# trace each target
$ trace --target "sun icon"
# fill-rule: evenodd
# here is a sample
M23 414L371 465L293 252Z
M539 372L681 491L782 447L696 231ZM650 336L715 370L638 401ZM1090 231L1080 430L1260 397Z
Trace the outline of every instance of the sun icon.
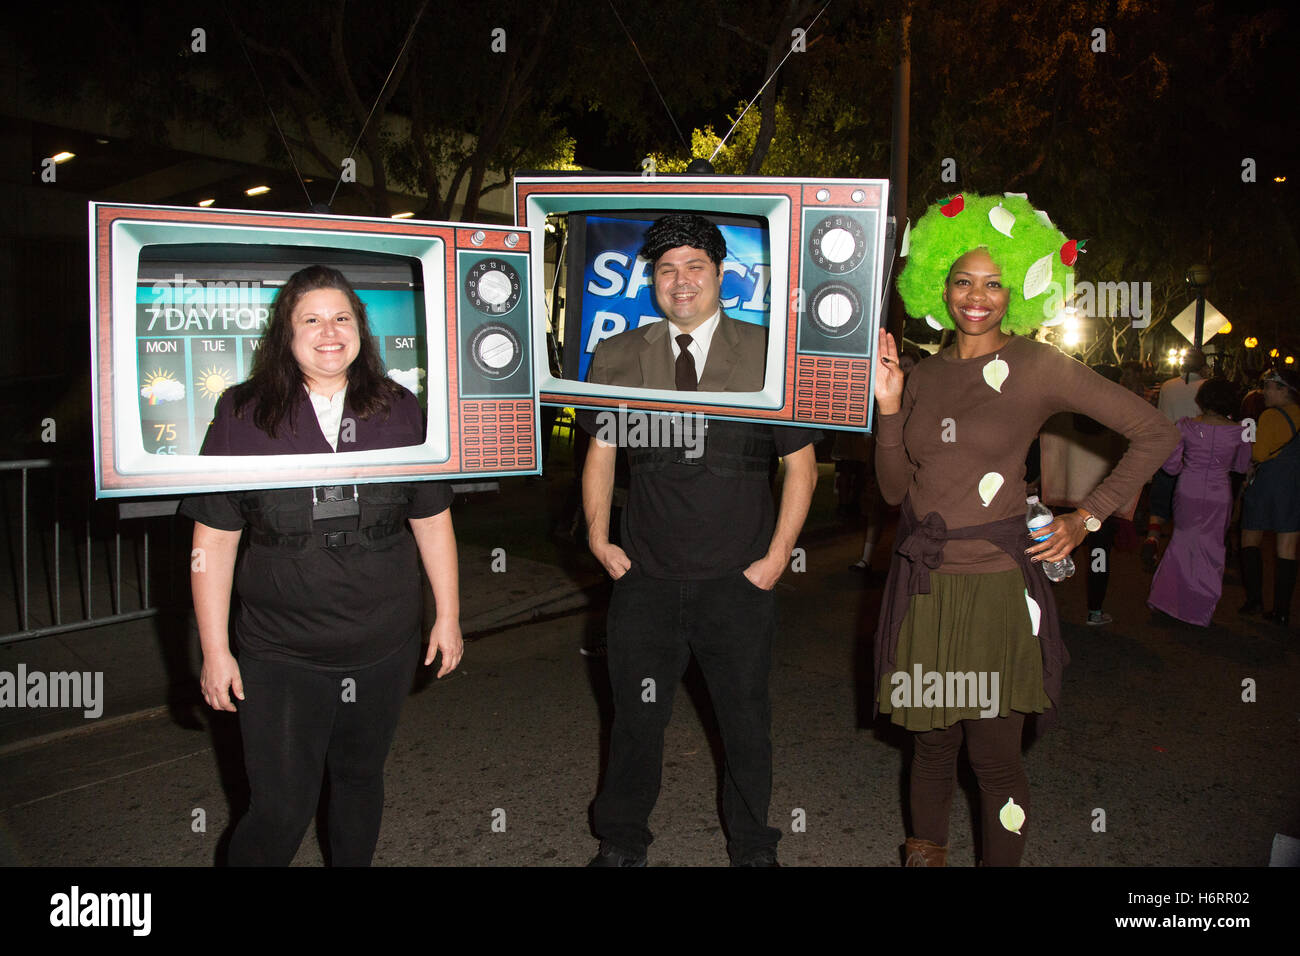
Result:
M217 398L232 384L229 378L229 370L212 365L209 369L200 372L196 383L202 395L209 398Z
M140 390L142 397L147 399L149 405L156 405L162 402L178 401L184 398L185 388L170 371L157 367L145 375L143 385Z

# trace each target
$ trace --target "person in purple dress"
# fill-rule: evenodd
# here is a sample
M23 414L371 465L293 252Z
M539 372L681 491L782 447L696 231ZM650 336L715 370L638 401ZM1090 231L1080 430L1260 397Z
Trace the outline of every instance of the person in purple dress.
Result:
M1175 532L1153 578L1147 606L1183 621L1200 626L1209 626L1222 592L1225 557L1225 535L1232 508L1232 491L1229 472L1245 473L1250 463L1251 444L1245 440L1242 426L1230 418L1239 405L1236 391L1227 380L1213 379L1204 383L1195 396L1201 415L1182 418L1176 423L1182 439L1162 468L1170 474L1181 475L1174 497Z

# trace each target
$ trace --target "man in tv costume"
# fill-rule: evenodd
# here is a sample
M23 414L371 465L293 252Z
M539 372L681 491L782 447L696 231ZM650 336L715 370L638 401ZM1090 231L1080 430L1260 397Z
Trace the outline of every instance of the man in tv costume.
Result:
M615 582L608 615L607 657L615 710L607 773L593 808L594 829L602 841L592 866L643 866L652 836L647 824L660 789L664 735L677 686L693 652L708 685L726 752L723 811L732 865L775 866L780 831L767 825L772 773L768 679L775 622L773 589L784 570L808 509L817 475L813 444L821 433L801 428L708 420L702 443L685 432L646 427L639 434L658 437L658 445L636 440L636 427L618 428L628 447L631 481L622 521L622 547L609 542L609 516L617 447L599 439L611 435L606 412L583 414L581 423L594 436L582 477L590 547ZM685 391L757 391L764 382L766 331L720 312L721 264L727 249L718 227L699 215L669 214L647 229L640 255L651 263L656 304L666 318L603 341L592 358L591 382ZM784 456L786 472L779 516L775 512L768 476L773 454Z

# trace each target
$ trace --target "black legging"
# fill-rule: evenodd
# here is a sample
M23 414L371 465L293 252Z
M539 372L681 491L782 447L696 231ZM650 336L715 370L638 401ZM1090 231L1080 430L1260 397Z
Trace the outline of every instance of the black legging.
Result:
M1110 559L1117 531L1116 519L1112 517L1103 522L1099 531L1086 534L1082 553L1087 567L1086 576L1087 605L1090 612L1101 611L1108 589ZM1095 550L1099 548L1103 551L1101 566L1104 570L1098 571L1093 569Z
M1022 855L1028 826L1031 822L1028 781L1020 758L1024 713L1013 712L1006 717L963 720L947 728L916 733L909 788L913 835L942 846L948 845L949 815L956 784L956 764L963 737L966 741L969 759L980 788L982 844L981 861L986 866L1017 866ZM999 812L1010 797L1027 813L1019 835L1005 829L999 821Z
M421 643L417 635L400 650L375 666L350 672L322 671L291 664L242 658L239 662L246 699L237 703L251 797L249 810L236 827L228 852L231 866L285 866L290 863L317 808L324 770L328 769L330 782L329 843L333 866L369 866L377 841L384 802L383 769L404 700L410 689Z

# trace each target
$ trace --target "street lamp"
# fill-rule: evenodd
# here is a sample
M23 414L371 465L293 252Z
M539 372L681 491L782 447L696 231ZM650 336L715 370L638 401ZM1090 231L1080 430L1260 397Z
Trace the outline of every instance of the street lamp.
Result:
M1196 307L1193 345L1199 350L1202 345L1206 297L1205 290L1212 278L1212 273L1209 267L1205 265L1193 265L1186 273L1185 280L1197 296Z
M1078 346L1082 338L1077 309L1073 306L1067 306L1064 311L1063 344L1069 347Z
M1251 349L1257 347L1258 343L1258 339L1252 336L1246 338L1243 343L1246 349Z

